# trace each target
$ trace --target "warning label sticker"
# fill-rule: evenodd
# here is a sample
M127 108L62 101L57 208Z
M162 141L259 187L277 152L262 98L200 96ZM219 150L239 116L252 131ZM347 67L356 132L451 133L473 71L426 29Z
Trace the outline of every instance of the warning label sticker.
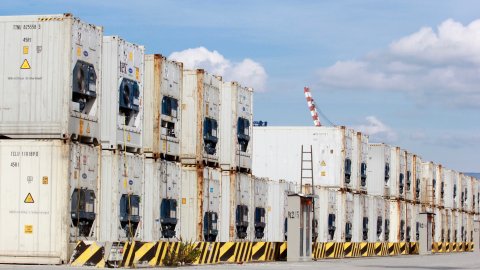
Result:
M33 225L24 225L24 233L27 234L32 234L33 232Z
M322 159L321 166L326 166L326 162L323 160Z
M31 67L28 61L26 60L28 59L24 59L24 60L20 68L23 69L30 69Z
M24 201L24 203L34 203L34 200L31 194L32 193L28 193Z

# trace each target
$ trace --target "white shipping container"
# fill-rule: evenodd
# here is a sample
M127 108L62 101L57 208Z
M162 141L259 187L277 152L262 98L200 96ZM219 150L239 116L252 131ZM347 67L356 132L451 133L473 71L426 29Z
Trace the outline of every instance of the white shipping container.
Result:
M406 233L406 242L416 242L420 239L419 238L417 234L417 227L419 226L418 219L418 213L419 213L418 209L418 205L414 204L415 203L406 202Z
M456 194L456 180L454 174L456 173L452 170L443 168L444 188L444 207L448 209L453 209L455 205L454 200L454 189Z
M396 200L389 200L390 210L390 229L389 242L404 242L406 234L406 206L404 201Z
M391 219L391 215L390 210L391 212L390 204L390 200L383 198L384 208L384 215L383 234L384 240L385 242L389 242L391 241L390 237L391 227L391 222L390 217Z
M253 88L243 87L236 82L223 82L220 92L221 99L220 114L220 132L222 140L220 146L220 165L223 170L240 170L250 172L252 163L252 151L253 147L251 142L253 129Z
M406 167L406 160L405 151L400 149L399 147L391 147L391 159L390 172L389 188L388 190L390 194L387 197L392 199L399 198L399 199L404 198L405 189Z
M100 212L99 225L100 229L99 238L100 241L115 241L142 240L143 238L144 191L144 156L136 154L119 151L102 150L101 166L100 197Z
M180 194L181 198L180 217L181 222L180 225L180 236L183 240L190 241L205 241L210 242L219 241L218 235L223 222L229 222L220 216L221 202L221 187L220 185L221 171L215 168L207 167L183 166L181 169L181 182L180 186L181 190Z
M352 150L353 160L356 160L356 162L352 164L352 186L354 191L366 192L368 183L367 182L367 175L368 165L367 167L368 159L368 136L358 131L353 138L352 146Z
M178 214L181 201L180 194L180 165L179 163L158 159L156 160L148 158L145 159L144 212L144 241L157 241L161 239L165 241L178 240L180 237L180 225L181 221Z
M89 143L97 143L100 137L100 128L98 124L101 90L101 76L102 28L83 22L69 14L33 16L0 16L0 37L7 42L0 43L0 75L1 94L0 105L0 134L9 138L33 138L80 139Z
M208 73L203 70L185 70L183 73L183 82L181 108L182 119L181 124L181 138L180 151L181 160L182 164L196 164L200 163L215 164L219 162L219 142L222 139L219 133L220 91L222 84L221 77L217 77Z
M353 170L352 165L356 162L352 154L352 139L353 131L344 127L253 127L253 140L253 171L256 176L261 177L267 177L274 180L287 179L296 183L300 183L300 177L302 158L302 144L305 152L309 150L312 145L313 171L314 185L336 188L353 188L351 180ZM304 162L306 166L308 162Z
M438 181L436 164L432 162L425 162L421 164L422 168L421 175L421 180L422 178L421 184L420 203L428 205L431 209L436 203L436 195L438 187L437 183Z
M445 174L444 169L441 165L437 165L439 166L436 166L437 183L436 184L437 188L435 190L435 205L438 207L444 207L445 189Z
M292 182L288 182L284 180L280 180L278 181L269 181L268 187L267 220L266 232L267 236L267 241L272 242L282 242L287 240L288 229L287 226L286 214L288 205L287 200L287 195L290 194L299 192L299 188L296 184Z
M369 152L368 150L367 186L367 194L375 196L388 196L390 192L389 191L389 181L395 177L391 177L390 165L391 163L390 159L391 155L391 148L389 145L383 144L369 144L368 146Z
M367 196L368 202L368 208L367 208L369 215L369 220L368 227L369 225L368 236L369 242L381 242L385 241L384 233L385 229L384 227L385 219L385 201L382 197L378 196Z
M445 238L446 242L452 242L454 238L454 233L453 227L454 225L453 221L452 210L450 209L445 209L445 223L444 221Z
M458 210L461 209L461 194L462 186L461 175L458 171L452 170L452 174L453 180L452 178L453 184L453 208L454 210Z
M104 36L103 41L102 72L102 100L101 119L100 123L101 127L101 142L103 150L110 149L119 149L132 152L141 152L142 148L143 97L144 79L144 50L143 46L131 43L117 36Z
M320 187L322 186L315 186L315 195L319 197L314 201L315 211L315 218L318 223L318 235L317 242L343 242L342 235L342 229L340 225L344 219L345 212L340 210L345 210L345 202L347 201L341 200L346 198L341 192L335 189Z
M416 155L415 154L413 158L414 170L413 176L414 182L413 189L414 200L416 203L420 203L420 200L422 195L421 194L426 192L426 190L422 188L422 161L420 156Z
M145 73L144 96L144 106L143 141L143 148L145 153L154 157L161 156L172 159L177 160L180 155L181 121L181 110L180 108L183 83L183 63L167 60L163 55L145 55Z
M82 240L95 240L97 236L98 216L98 189L100 148L89 145L80 144L59 140L0 140L0 208L0 236L2 240L0 244L0 263L45 264L55 264L66 263L77 241Z
M369 223L371 222L369 218L369 205L368 196L363 194L354 194L354 199L353 206L354 204L353 219L353 229L352 242L369 242Z
M433 213L435 214L434 217L432 228L433 232L433 242L444 242L444 231L443 227L444 211L439 208L434 208Z
M268 188L269 182L267 178L259 178L253 177L253 206L252 210L253 214L252 226L251 227L253 239L255 241L266 241L266 231L265 227L269 225L266 218L267 208L268 192Z
M473 213L478 214L480 209L479 207L480 203L480 181L477 179L473 177L472 178L472 189L473 194L472 201Z
M405 199L408 201L413 201L414 199L414 188L415 190L414 183L414 173L415 167L414 158L414 154L406 151L406 165L405 186Z
M345 242L354 242L353 238L354 232L357 229L354 227L355 219L355 215L354 194L350 193L350 192L341 193L342 198L340 200L345 201L344 205L344 209L339 210L344 213L343 218L340 220L342 221L341 226L341 230L342 234L341 235L342 240L344 239Z

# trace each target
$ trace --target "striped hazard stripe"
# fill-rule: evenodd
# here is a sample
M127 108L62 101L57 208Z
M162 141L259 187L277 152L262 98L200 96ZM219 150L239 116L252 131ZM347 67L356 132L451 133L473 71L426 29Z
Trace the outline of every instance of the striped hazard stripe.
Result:
M375 253L374 247L374 243L362 242L360 244L360 249L361 255L362 257L373 256Z
M218 263L220 258L220 249L221 243L217 242L199 242L201 243L197 243L196 249L197 247L201 252L199 257L195 263L193 264L211 264Z
M73 266L93 266L101 268L105 268L105 262L104 255L105 251L104 247L100 246L94 242L89 242L79 241L76 246L73 252L72 256L69 263Z
M325 243L315 242L314 244L313 242L312 254L312 258L315 260L325 258Z
M400 247L399 243L395 242L389 242L388 245L388 252L390 256L393 256L400 255Z
M252 242L224 242L220 244L220 262L238 263L250 261L252 253Z
M274 259L274 243L270 242L254 242L252 248L252 253L251 260L254 261L273 261Z
M409 245L409 254L414 255L418 255L419 253L419 243L417 242L410 242Z
M409 254L407 252L407 243L405 242L401 242L399 243L400 249L400 254L403 255Z
M325 244L325 258L342 258L344 254L344 243L340 242L328 242L326 243Z
M344 244L344 257L350 258L351 257L359 257L361 256L360 247L360 243L346 242Z

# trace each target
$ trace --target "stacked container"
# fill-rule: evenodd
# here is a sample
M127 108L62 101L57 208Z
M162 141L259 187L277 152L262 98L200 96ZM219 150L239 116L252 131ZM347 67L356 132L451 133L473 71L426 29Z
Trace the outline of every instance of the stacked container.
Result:
M391 146L384 144L369 144L368 160L367 179L368 179L367 186L367 194L375 196L389 196L390 180L396 178L391 175Z
M251 191L254 185L251 174L252 164L252 151L253 147L252 138L253 116L252 105L253 97L253 92L251 88L243 87L236 82L223 82L220 92L220 121L219 128L221 140L220 143L220 156L219 161L222 172L222 204L221 217L222 221L220 229L220 241L235 241L256 240L264 238L264 229L265 225L260 221L265 219L265 209L261 207L257 209L252 205L253 197ZM229 191L225 186L229 186Z
M375 196L368 196L369 210L369 227L368 234L369 234L368 238L370 242L381 242L385 241L385 201L383 197Z
M218 241L220 212L221 206L220 188L221 171L219 165L220 145L222 138L219 132L220 104L220 89L222 85L221 78L212 75L202 70L184 70L181 106L182 119L181 124L180 150L181 170L181 189L182 203L180 209L180 220L188 220L188 222L181 222L180 230L183 240L204 241ZM221 222L227 222L222 216Z
M404 197L405 186L406 164L406 160L405 151L400 149L399 147L391 147L391 160L390 171L389 190L388 188L389 193L387 197L391 199L403 199Z
M160 240L169 241L179 239L181 223L179 209L181 204L187 204L186 197L181 196L180 180L181 176L180 167L180 152L181 122L182 116L180 108L183 83L183 67L181 63L168 60L163 55L145 55L144 119L143 128L143 150L145 154L145 209L144 238L147 242Z
M405 189L404 187L405 192L405 196L404 198L406 201L413 202L414 198L414 173L415 167L414 158L414 154L409 152L405 151L406 160L406 164L405 185Z
M280 242L287 241L287 237L288 233L286 214L288 206L287 199L288 194L296 193L299 192L299 186L292 182L288 182L284 180L274 181L269 180L268 185L267 210L266 219L269 225L265 229L266 236L266 240L270 242Z
M269 182L267 178L253 178L253 192L252 190L253 198L253 206L252 208L254 217L253 221L255 226L250 226L252 231L251 233L254 237L254 241L265 241L267 237L266 232L267 224L270 225L267 221L267 216L268 190L268 186Z
M318 197L318 199L315 203L315 218L318 222L318 242L343 242L345 238L342 234L343 229L341 225L344 224L343 220L345 220L346 196L342 193L334 189L319 186L315 186L315 193Z
M1 155L0 170L1 209L0 234L4 242L0 246L0 263L42 263L55 264L66 262L72 249L78 240L96 240L98 236L98 188L100 152L98 145L100 138L99 120L100 116L102 31L100 27L85 23L69 14L61 15L0 17L0 35L9 42L0 43L0 71L3 75L0 79L1 90L0 113L0 151Z
M100 184L100 218L99 222L100 230L99 241L122 241L143 238L143 232L144 168L144 157L142 153L143 90L144 78L144 51L143 47L126 41L116 36L103 37L102 80L101 140L102 146L102 180Z
M352 191L356 193L367 193L367 184L368 186L367 177L367 171L368 169L367 164L369 148L368 145L368 136L358 131L353 137L352 142L352 154L353 158L352 160L357 162L352 163L352 182Z

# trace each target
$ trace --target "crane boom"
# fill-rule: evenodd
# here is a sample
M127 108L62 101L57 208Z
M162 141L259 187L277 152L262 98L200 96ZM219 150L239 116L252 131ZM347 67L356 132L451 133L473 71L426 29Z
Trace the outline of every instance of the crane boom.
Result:
M309 87L304 87L304 91L305 97L307 101L307 104L311 113L314 124L314 126L321 126L316 106L313 98L312 97Z

